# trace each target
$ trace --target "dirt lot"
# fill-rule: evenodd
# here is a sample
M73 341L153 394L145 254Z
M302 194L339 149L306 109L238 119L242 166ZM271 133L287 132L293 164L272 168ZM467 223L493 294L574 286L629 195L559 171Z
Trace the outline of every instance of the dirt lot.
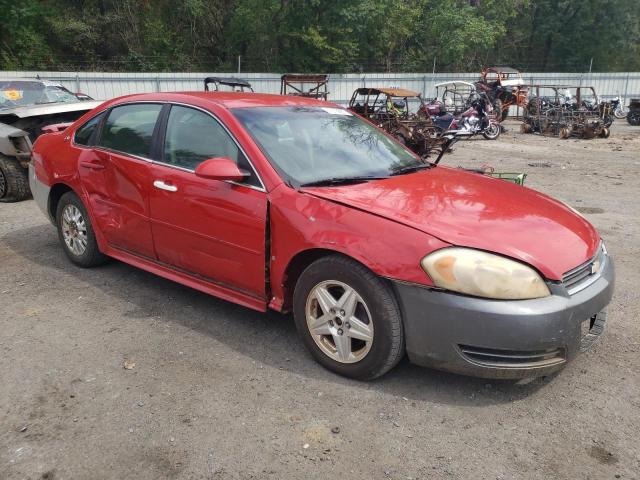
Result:
M292 318L273 313L264 315L221 301L117 262L88 271L71 266L58 245L56 234L32 201L0 205L0 479L239 479L328 478L577 479L640 478L640 298L640 129L617 122L611 138L588 141L555 139L520 135L514 126L499 141L473 140L461 145L443 161L449 165L490 163L500 171L528 171L527 185L568 201L598 227L617 263L617 291L609 312L608 327L600 343L554 377L519 383L472 379L415 367L405 362L385 377L369 384L350 381L328 373L311 360L296 337ZM136 364L131 370L123 368L124 361Z

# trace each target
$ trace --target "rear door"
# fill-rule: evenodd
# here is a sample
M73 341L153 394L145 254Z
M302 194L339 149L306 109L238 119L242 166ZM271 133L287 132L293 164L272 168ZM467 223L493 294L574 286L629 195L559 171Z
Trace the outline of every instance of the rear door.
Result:
M265 247L267 212L267 196L261 182L242 150L223 124L211 114L202 110L174 104L166 117L166 123L163 127L164 139L159 152L159 160L151 166L150 216L155 247L159 261L227 287L261 298L265 297ZM241 168L250 172L249 177L242 183L204 179L196 176L193 171L204 160L217 157L227 157L238 163Z
M116 106L106 113L107 117L102 126L101 132L95 146L82 152L79 158L79 171L97 223L110 246L151 259L155 258L149 217L148 200L150 185L151 148L153 135L163 105L156 103L136 103ZM81 127L76 133L75 144L82 140Z

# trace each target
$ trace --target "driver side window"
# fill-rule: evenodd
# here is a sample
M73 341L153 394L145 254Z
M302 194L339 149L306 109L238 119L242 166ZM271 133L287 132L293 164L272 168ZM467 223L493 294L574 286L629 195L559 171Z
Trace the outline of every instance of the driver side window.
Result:
M165 137L163 156L163 163L192 170L205 160L218 157L226 157L236 162L241 169L251 172L244 182L256 186L261 185L249 163L235 142L219 122L210 115L197 109L176 105L172 105L168 118Z

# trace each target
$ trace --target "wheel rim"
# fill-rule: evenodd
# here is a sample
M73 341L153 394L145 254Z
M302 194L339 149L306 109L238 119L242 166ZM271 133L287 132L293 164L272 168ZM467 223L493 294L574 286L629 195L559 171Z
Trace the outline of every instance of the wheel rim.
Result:
M487 136L491 139L493 139L497 137L500 133L500 126L499 124L491 123L487 129L486 130Z
M374 328L370 311L365 302L355 289L342 282L334 280L329 280L317 284L308 295L305 310L307 325L310 333L316 344L325 355L340 363L355 363L364 359L371 349L374 336Z
M67 247L74 255L79 256L85 253L87 246L87 229L85 220L81 212L75 205L70 204L64 207L62 215L62 236Z
M0 171L0 198L3 198L6 194L7 188L7 184L6 179L4 175L4 173L1 168Z

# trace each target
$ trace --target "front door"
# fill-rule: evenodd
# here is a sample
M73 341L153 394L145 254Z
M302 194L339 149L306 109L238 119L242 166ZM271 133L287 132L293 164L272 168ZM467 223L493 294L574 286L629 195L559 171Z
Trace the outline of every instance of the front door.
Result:
M159 261L208 280L263 299L265 294L265 250L267 198L261 183L241 149L220 122L210 114L198 109L174 105L168 114L163 148L160 154L161 161L152 165L150 183L153 187L149 197L151 225L156 253ZM237 183L200 178L193 173L197 165L208 158L227 157L237 162L241 168L250 172L245 182Z
M152 259L155 257L148 211L148 198L150 171L150 153L153 134L162 105L151 103L140 103L117 106L109 111L101 133L90 149L83 148L79 158L79 168L83 183L96 221L110 246ZM76 144L81 141L80 128L74 140Z

